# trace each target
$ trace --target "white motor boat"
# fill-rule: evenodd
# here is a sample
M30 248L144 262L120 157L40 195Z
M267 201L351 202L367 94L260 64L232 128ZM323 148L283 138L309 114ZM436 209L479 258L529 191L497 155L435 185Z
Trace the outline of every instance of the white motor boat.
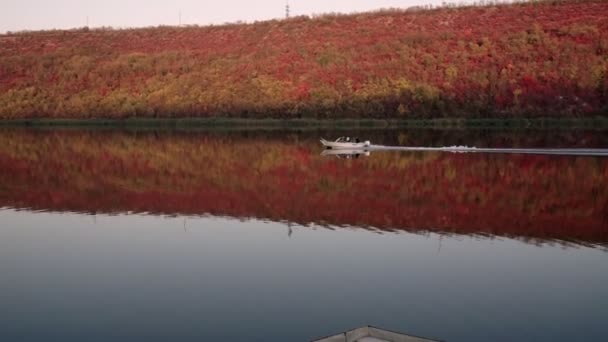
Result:
M335 149L365 149L371 145L370 141L359 142L358 139L354 140L350 138L346 137L341 137L336 140L332 142L333 141L328 141L322 138L321 137L321 142L326 148Z

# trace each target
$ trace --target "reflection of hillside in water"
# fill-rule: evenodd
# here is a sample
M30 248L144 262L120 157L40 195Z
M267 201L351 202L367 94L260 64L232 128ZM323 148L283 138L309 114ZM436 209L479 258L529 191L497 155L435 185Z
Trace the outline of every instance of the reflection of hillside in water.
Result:
M368 227L384 231L440 232L445 233L505 236L538 241L555 240L586 244L608 245L608 158L504 155L463 155L428 153L379 153L355 160L321 157L316 133L283 135L278 133L206 134L140 133L63 131L59 132L5 131L0 133L0 206L38 210L96 213L143 212L159 214L211 215L286 221L305 225L312 223L333 226L351 226ZM486 146L498 145L513 138L512 145L526 145L525 137L511 138L505 132L484 138ZM580 133L550 139L585 141L592 147L603 139L599 135ZM416 133L396 132L382 142L392 139L414 139ZM425 136L421 133L420 143L430 145ZM529 145L538 146L538 134ZM458 143L448 136L444 144Z

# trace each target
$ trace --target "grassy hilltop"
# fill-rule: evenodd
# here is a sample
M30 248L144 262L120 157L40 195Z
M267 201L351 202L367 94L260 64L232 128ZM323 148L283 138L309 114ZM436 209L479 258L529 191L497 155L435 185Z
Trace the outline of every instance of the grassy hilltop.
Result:
M349 15L327 15L315 18L304 17L247 24L200 27L167 27L119 30L108 29L28 32L0 35L0 119L48 118L203 117L289 118L409 118L468 117L507 118L542 116L575 117L607 115L608 109L608 1L548 1L523 4L438 9L419 11L386 11Z

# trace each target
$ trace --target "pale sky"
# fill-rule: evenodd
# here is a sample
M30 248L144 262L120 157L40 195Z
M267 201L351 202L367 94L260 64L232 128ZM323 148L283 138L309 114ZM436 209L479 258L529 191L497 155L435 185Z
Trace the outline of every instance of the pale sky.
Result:
M220 24L225 22L248 21L281 18L285 15L285 0L262 0L258 1L236 0L221 0L215 1L201 0L58 0L0 0L0 32L26 30L53 29L51 28L64 29L86 26L88 15L90 27L110 26L117 27L135 27L165 25L177 25L179 21L179 13L181 9L183 24ZM307 15L333 12L350 13L391 7L404 8L417 5L439 4L444 0L290 0L292 15Z

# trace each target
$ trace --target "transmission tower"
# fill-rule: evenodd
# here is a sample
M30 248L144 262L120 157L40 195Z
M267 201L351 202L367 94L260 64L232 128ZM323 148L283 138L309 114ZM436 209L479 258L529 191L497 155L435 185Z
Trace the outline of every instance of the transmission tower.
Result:
M290 17L290 6L288 1L286 2L285 13L285 17L288 18Z

